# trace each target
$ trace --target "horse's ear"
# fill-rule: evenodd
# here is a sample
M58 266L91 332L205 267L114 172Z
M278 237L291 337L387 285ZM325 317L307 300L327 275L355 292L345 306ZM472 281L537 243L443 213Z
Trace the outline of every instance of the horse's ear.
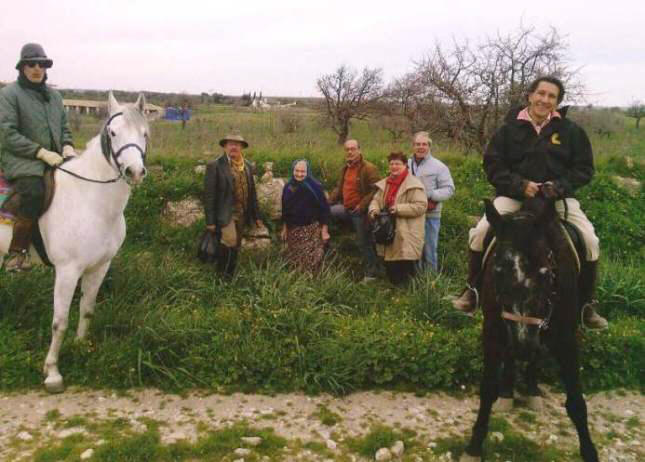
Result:
M142 114L144 114L145 106L146 103L144 94L140 93L138 98L135 104L136 109Z
M109 91L108 98L108 113L111 114L117 112L119 105L118 101L117 101L112 92L113 91Z
M485 209L485 214L488 221L493 227L495 229L497 229L501 223L501 216L493 204L489 199L484 199Z

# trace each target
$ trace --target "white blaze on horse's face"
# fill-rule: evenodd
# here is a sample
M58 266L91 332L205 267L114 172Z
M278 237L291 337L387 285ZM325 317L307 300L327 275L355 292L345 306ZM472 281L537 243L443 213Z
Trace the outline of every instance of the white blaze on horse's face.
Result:
M144 114L145 99L142 93L134 105L120 105L110 91L108 108L111 120L108 128L108 132L115 158L110 159L129 184L137 185L141 183L147 172L144 163L144 156L147 150L149 137L149 127ZM112 118L117 113L123 114Z

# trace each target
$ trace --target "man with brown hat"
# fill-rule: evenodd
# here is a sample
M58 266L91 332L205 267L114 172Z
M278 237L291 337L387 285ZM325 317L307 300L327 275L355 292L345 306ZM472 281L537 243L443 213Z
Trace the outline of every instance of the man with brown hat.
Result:
M244 158L242 150L249 146L247 142L241 135L231 134L220 140L219 145L224 148L224 153L214 160L208 163L205 178L205 187L204 204L207 230L216 234L220 243L218 251L217 269L220 274L227 277L232 277L235 269L244 229L247 225L263 226L260 218L255 185L252 173L252 165Z
M20 197L10 250L9 260L5 266L7 270L25 270L30 268L28 248L31 242L33 226L41 213L45 191L43 176L47 166L54 167L60 164L64 157L75 155L72 140L61 95L46 85L47 71L53 64L41 45L34 43L23 45L16 69L20 72L17 81L4 87L0 92L0 163L5 176Z

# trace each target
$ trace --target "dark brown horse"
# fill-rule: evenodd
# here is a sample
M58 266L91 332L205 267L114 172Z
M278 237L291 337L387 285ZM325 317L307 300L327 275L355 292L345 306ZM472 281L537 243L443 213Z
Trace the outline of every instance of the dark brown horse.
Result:
M501 216L490 201L486 200L486 216L495 232L496 244L485 264L483 275L481 301L484 317L483 334L484 368L480 391L480 406L470 441L460 461L481 461L483 442L486 436L492 407L500 394L512 397L515 360L527 360L527 379L528 395L539 396L535 366L545 346L557 361L567 397L565 407L577 430L582 458L586 462L598 462L598 455L590 436L587 420L587 410L580 383L578 350L575 335L579 310L576 260L559 225L553 199L547 199L542 195L525 201L520 211Z

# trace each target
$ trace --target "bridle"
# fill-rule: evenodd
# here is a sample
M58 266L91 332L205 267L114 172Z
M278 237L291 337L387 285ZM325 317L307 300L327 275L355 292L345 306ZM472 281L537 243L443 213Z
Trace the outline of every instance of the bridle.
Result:
M77 178L88 182L104 184L114 183L124 178L122 169L122 165L118 160L123 151L129 148L134 148L139 151L145 165L145 161L147 153L148 139L147 133L145 136L146 144L145 152L140 146L135 143L129 143L122 146L115 152L112 146L109 127L111 122L117 117L123 115L123 112L118 112L109 117L102 130L100 139L101 145L101 151L109 165L112 167L112 160L113 160L118 173L117 177L107 180L98 180L85 177L68 170L60 166L55 168Z
M501 316L504 319L526 325L536 325L540 331L546 331L549 327L553 312L553 297L557 294L552 290L554 284L555 274L552 268L555 260L553 252L549 251L548 258L552 267L548 270L549 284L551 290L549 296L546 297L547 315L543 318L534 317L521 315L508 311L503 306Z

